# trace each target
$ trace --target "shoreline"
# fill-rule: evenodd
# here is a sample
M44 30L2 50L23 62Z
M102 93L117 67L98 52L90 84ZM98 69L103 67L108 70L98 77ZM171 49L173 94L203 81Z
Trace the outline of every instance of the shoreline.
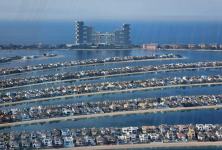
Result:
M217 50L203 49L195 49L197 50L191 49L160 49L160 51L209 51L222 52L222 50Z
M47 57L45 56L37 58L29 59L19 59L6 62L0 63L1 64L6 64L20 62L25 62L37 60L48 59L56 58L65 57L62 55L56 55L58 56L51 57ZM1 74L0 76L2 76Z
M7 103L1 103L0 106L12 105L16 104L25 103L41 101L56 99L71 97L75 97L84 96L92 95L107 94L115 93L130 92L135 91L150 90L159 89L172 88L176 88L197 86L203 86L218 85L222 85L222 82L213 82L215 83L210 83L188 84L175 85L163 86L150 87L140 88L128 89L122 90L106 91L97 92L87 93L78 94L68 95L59 96L53 97L41 98L26 100L18 101Z
M35 50L41 51L45 51L50 50L48 51L59 50L91 50L95 51L99 50L97 51L111 50L144 50L141 48L126 48L122 49L4 49L0 50L1 51L37 51Z
M48 57L44 56L42 57L31 59L21 59L10 61L13 62L18 62L31 61L35 60L48 59L56 58L65 57L62 55L56 55L58 56Z
M197 147L214 146L222 146L222 142L198 142L194 141L196 142L182 142L164 143L158 143L140 144L133 144L115 145L111 145L95 146L91 146L85 147L87 146L81 147L64 148L60 148L58 149L65 150L82 150L86 149L91 150L95 150L116 149L123 149L146 148L160 148L167 147L165 148L176 147ZM55 148L51 148L47 150L55 150Z
M100 76L90 77L75 79L69 79L56 81L52 81L40 83L24 85L22 86L18 86L6 88L0 88L0 91L3 91L13 89L27 87L31 86L35 86L47 84L62 83L62 82L77 81L86 80L102 78L111 77L125 76L132 75L147 74L151 73L164 72L183 71L187 70L191 70L208 69L221 69L222 67L222 66L217 66L215 67L208 67L192 68L175 69L163 70L148 71L140 72L129 73L119 74L108 75Z
M109 64L122 63L129 62L127 63L132 62L136 62L151 61L155 61L170 60L185 59L187 58L185 57L181 57L183 58L166 58L162 59L164 58L158 59L148 59L138 60L124 61L114 62L102 63L98 63L83 65L70 66L66 67L62 67L47 69L38 70L30 71L23 72L17 73L12 74L0 75L0 77L11 76L15 75L24 74L35 72L46 71L50 70L63 69L67 68L80 67L92 66L103 65Z
M162 50L160 51L169 50L173 50L188 51L218 51L222 52L222 50L218 49L213 50L209 49L194 49L196 50L192 49L143 49L142 47L140 48L131 48L115 49L6 49L8 50L4 49L0 50L1 51L50 51L61 50L66 51L66 50L81 51L79 50L84 51L104 51L108 50L106 51L115 50L142 50L155 51Z
M100 117L111 116L123 115L132 114L152 113L155 112L167 112L174 111L191 110L196 110L207 109L222 108L222 105L215 105L211 106L205 106L187 107L180 107L172 108L154 109L139 110L133 111L123 111L108 113L93 114L85 115L81 115L62 117L53 118L41 119L36 120L24 121L8 123L0 124L0 127L14 126L18 125L29 124L45 122L56 121L66 120L73 119L90 118Z

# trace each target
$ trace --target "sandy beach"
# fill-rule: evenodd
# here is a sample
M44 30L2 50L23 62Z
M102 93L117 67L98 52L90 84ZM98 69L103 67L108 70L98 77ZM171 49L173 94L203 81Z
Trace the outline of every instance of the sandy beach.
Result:
M30 71L18 73L4 75L0 75L0 77L3 76L11 76L15 75L24 74L35 72L46 71L51 70L55 70L59 69L58 70L67 68L80 67L92 66L103 65L109 64L120 63L136 62L152 61L158 61L169 60L184 59L187 57L183 57L181 58L172 58L156 59L151 59L137 60L125 61L115 62L99 63L92 64L82 65L71 66L65 67L61 67L49 69L37 70Z
M215 67L208 67L192 68L188 68L176 69L162 70L148 71L140 72L128 73L120 74L108 75L100 76L90 77L75 79L71 79L55 81L43 82L44 83L31 84L20 86L11 87L7 88L1 88L0 91L8 90L13 89L26 87L33 86L48 84L59 83L64 82L75 81L88 80L92 79L105 78L121 76L135 75L142 74L154 73L161 72L167 72L176 71L191 70L208 69L218 69L222 68L222 66L217 66Z
M26 121L16 122L0 124L0 127L14 126L17 125L28 124L44 122L54 121L58 121L70 119L78 119L83 118L100 117L109 116L124 115L131 114L146 113L161 112L174 111L191 110L209 109L220 108L222 108L222 105L215 105L211 106L206 106L188 107L181 107L173 108L155 109L138 110L132 111L123 111L108 113L94 114L84 115L80 115L64 117L51 118L45 119L34 120Z
M92 150L97 150L114 149L125 149L142 148L153 148L168 147L166 148L173 147L196 147L213 146L222 146L222 142L179 142L175 143L159 143L141 144L133 144L115 145L108 145L98 146L82 147L64 148L59 148L62 150L85 150L83 149ZM54 150L52 147L51 149L47 149L50 150Z
M193 84L184 84L178 85L162 86L151 87L141 88L128 89L122 90L106 91L97 92L89 93L78 94L68 95L54 97L40 98L28 100L19 101L6 103L1 103L0 106L12 105L16 104L27 103L31 102L42 101L54 99L58 99L62 98L73 97L86 96L90 95L107 94L115 93L130 92L134 91L151 90L157 89L174 88L188 87L199 86L203 86L218 85L222 85L222 82L219 82L215 83L209 83Z

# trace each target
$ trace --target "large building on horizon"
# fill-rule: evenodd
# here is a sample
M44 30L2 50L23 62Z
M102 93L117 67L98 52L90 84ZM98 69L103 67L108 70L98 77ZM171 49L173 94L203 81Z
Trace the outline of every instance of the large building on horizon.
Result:
M122 26L122 30L116 29L113 33L105 32L107 33L99 32L94 32L94 28L91 26L84 26L84 22L82 21L76 21L76 44L83 45L83 44L92 45L106 45L125 46L130 46L132 42L131 43L130 36L130 24L123 24ZM105 42L102 42L102 37L104 37L105 35Z

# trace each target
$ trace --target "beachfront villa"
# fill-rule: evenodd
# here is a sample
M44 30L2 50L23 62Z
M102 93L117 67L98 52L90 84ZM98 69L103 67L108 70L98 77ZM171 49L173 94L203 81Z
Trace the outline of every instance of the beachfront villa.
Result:
M71 137L64 137L64 147L66 148L70 147L74 147L73 138Z

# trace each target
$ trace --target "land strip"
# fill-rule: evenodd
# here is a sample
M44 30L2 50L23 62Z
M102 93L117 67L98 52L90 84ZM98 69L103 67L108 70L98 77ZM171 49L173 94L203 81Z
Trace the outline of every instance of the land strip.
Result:
M33 86L48 84L59 83L64 82L75 81L86 80L102 78L110 77L123 76L133 75L144 74L152 73L163 72L171 72L176 71L191 70L208 69L221 69L222 67L222 66L217 66L215 67L208 67L192 68L188 68L174 69L160 70L150 71L136 72L132 73L116 74L110 75L98 76L82 78L76 79L72 79L62 80L46 82L34 84L30 84L21 86L18 86L6 88L1 88L0 91L8 90L13 89L26 87Z
M191 49L159 49L162 51L209 51L222 52L222 50L218 50L204 49L195 49L197 50Z
M0 75L0 77L10 76L23 74L26 73L24 74L35 72L45 71L54 70L58 70L68 68L79 67L94 66L103 65L110 64L121 63L138 62L151 61L155 61L170 60L175 60L182 59L186 59L186 57L181 57L183 58L169 58L155 59L151 59L135 60L126 61L112 62L102 63L98 63L83 65L70 66L66 67L62 67L47 69L36 70L24 72L18 73L9 74L5 75Z
M171 143L159 143L141 144L133 144L115 145L109 145L97 146L85 147L81 147L63 148L59 148L62 150L85 150L83 149L91 150L95 150L102 149L100 150L109 149L125 149L130 148L128 149L137 148L150 148L167 147L196 147L213 146L222 146L222 142L173 142ZM51 149L46 149L49 150L54 150L53 148Z
M90 93L76 94L60 96L52 97L42 98L27 100L13 102L5 103L1 103L0 106L12 105L17 104L33 102L39 101L43 101L53 99L65 98L69 97L73 97L86 96L90 95L107 94L115 93L130 92L134 91L149 90L159 89L170 88L177 88L186 87L199 86L203 86L218 85L222 85L222 82L215 82L213 83L207 83L191 84L183 84L177 85L161 86L152 87L138 88L129 89L119 90L108 91L96 92Z
M31 59L23 59L13 60L10 62L16 62L29 61L38 60L45 59L49 59L56 58L65 57L62 55L56 55L58 56L49 57L45 56L37 58ZM6 63L8 63L7 61Z
M0 127L14 126L17 125L30 124L44 122L57 121L71 119L89 118L94 117L114 116L119 115L133 114L144 113L162 112L169 111L174 111L191 110L209 109L220 108L222 108L222 105L215 105L211 106L204 106L186 107L180 107L172 108L154 109L141 110L131 111L123 111L108 113L93 114L85 115L80 115L64 117L51 118L45 119L34 120L26 121L16 122L0 124Z
M41 51L49 51L62 50L66 50L66 51L70 50L81 51L85 50L88 51L92 50L93 51L98 51L113 50L142 50L142 48L125 48L123 49L18 49L20 50L14 49L10 49L10 51L32 51L36 50ZM5 49L1 49L3 50L0 50L1 51L8 51Z

